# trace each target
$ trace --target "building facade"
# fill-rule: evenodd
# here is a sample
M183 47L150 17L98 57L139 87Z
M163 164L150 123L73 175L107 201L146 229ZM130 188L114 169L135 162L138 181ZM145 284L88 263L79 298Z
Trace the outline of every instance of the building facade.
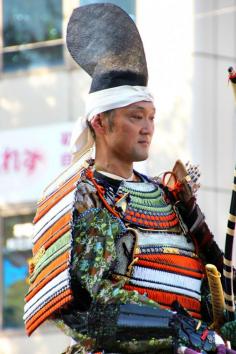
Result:
M231 195L231 187L233 180L233 173L236 160L236 115L234 97L227 76L228 67L236 65L236 43L235 39L236 19L236 1L226 0L208 1L195 1L194 18L195 36L193 56L194 60L193 93L193 102L191 126L191 148L193 159L200 164L202 172L202 186L200 194L200 203L205 213L217 240L223 249L224 242ZM234 250L234 262L236 265L236 250Z

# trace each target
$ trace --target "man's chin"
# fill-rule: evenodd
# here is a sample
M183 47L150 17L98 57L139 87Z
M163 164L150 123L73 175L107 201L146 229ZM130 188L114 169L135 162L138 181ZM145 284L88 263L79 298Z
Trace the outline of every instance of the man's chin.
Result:
M135 157L136 158L132 161L135 162L139 162L147 160L149 156L149 153L145 153L147 154L141 154Z

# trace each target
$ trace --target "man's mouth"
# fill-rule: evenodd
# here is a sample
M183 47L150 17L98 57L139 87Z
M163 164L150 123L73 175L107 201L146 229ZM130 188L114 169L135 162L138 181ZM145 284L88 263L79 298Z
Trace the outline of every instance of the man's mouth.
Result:
M147 141L141 141L137 142L145 146L149 146L149 142Z

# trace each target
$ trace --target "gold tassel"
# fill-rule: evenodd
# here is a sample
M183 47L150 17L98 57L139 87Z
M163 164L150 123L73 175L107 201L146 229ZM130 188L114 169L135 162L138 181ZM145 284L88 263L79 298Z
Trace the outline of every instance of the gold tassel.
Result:
M212 302L213 318L214 323L210 326L217 331L218 331L221 326L224 322L224 306L225 304L224 299L223 290L221 282L221 274L220 274L215 266L211 264L207 264L206 267L206 272L209 284Z

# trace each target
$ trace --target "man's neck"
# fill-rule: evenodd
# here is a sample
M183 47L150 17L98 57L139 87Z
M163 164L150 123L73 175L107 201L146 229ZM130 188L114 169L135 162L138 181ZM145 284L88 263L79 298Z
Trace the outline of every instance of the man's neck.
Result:
M113 160L112 162L105 161L101 159L95 158L95 168L97 171L101 171L116 175L117 176L119 176L125 179L129 179L132 176L133 172L133 163L127 163Z

